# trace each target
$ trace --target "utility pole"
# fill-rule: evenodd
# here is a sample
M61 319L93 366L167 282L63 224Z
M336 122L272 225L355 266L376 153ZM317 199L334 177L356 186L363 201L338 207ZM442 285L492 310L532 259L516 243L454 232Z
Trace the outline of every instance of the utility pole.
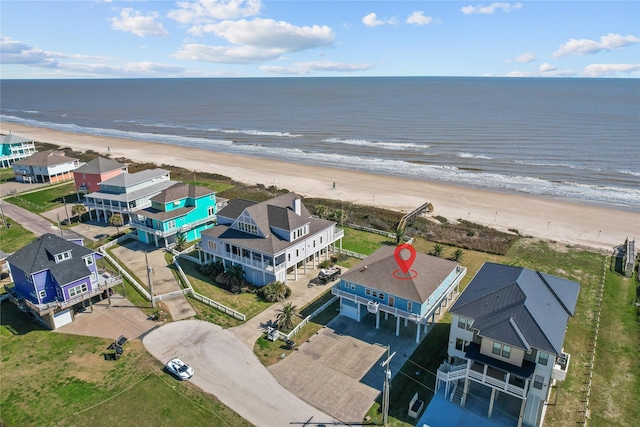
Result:
M152 267L149 266L147 252L145 252L145 259L147 268L147 272L148 284L150 293L151 305L152 308L155 308L154 294L153 290L153 286L151 278L151 275L153 271Z
M387 359L380 365L385 369L384 374L385 375L383 389L382 411L383 413L383 426L387 426L388 418L389 405L390 385L391 373L390 366L390 362L395 353L390 355L390 347L388 344L387 349Z
M68 226L71 225L70 220L66 202L66 198L67 197L63 196L63 201L65 209L67 220L67 224Z
M60 217L59 219L59 214L57 214L58 225L60 236L63 237L63 232L61 226Z

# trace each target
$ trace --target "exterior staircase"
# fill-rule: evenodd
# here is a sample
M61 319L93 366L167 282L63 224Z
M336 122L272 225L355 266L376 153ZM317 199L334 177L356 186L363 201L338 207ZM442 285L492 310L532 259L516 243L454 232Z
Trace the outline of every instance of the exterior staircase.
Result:
M464 391L464 381L460 380L459 379L454 387L454 390L451 398L451 402L461 407L461 403Z

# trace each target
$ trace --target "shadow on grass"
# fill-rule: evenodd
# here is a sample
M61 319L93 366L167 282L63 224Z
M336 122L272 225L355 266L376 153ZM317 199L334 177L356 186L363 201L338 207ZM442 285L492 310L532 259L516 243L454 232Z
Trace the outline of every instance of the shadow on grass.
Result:
M24 335L33 331L47 330L46 328L26 313L19 310L15 304L6 301L1 304L0 317L0 324L14 335Z

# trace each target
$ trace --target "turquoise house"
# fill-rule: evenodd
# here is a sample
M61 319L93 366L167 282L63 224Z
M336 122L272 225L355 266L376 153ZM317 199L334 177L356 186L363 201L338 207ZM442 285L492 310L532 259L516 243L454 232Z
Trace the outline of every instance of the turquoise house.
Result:
M151 207L135 212L130 225L137 231L138 239L142 242L159 246L169 247L175 243L178 236L184 236L187 242L199 239L202 231L214 226L218 207L215 192L207 188L183 183L176 183L150 199Z
M421 328L425 334L435 319L435 315L441 307L446 307L447 302L451 299L453 292L458 290L459 285L467 270L456 262L429 255L417 253L408 271L404 273L396 260L395 254L396 246L384 246L357 264L341 276L340 282L332 288L332 293L340 298L340 315L360 321L369 314L376 316L376 328L379 328L381 314L388 320L389 314L396 317L396 335L400 334L401 320L406 327L409 321L416 324L416 342L420 341Z

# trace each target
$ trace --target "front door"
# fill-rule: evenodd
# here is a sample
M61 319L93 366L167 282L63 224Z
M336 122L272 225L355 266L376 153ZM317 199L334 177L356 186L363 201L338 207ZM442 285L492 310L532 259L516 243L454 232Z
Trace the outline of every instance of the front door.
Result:
M390 307L394 307L395 301L395 297L390 295L389 294L388 300L388 304Z

